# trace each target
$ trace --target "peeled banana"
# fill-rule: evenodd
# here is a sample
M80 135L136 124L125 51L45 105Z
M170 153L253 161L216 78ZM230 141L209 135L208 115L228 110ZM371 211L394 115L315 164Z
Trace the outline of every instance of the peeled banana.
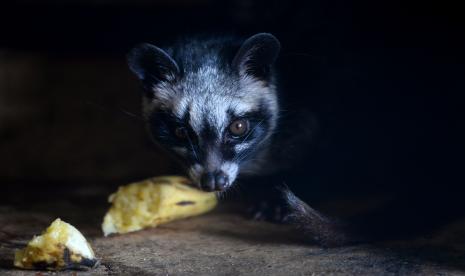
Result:
M33 238L24 249L15 252L15 256L14 265L19 268L28 269L32 269L61 270L71 268L96 267L98 262L91 247L82 234L73 226L57 218L41 235Z
M109 201L112 205L103 220L102 229L105 236L114 233L125 233L140 230L148 227L152 227L175 220L198 215L210 211L217 205L217 201L215 193L210 193L204 192L189 186L189 180L183 177L175 176L165 176L161 177L157 177L123 186L119 187L118 191L109 197Z

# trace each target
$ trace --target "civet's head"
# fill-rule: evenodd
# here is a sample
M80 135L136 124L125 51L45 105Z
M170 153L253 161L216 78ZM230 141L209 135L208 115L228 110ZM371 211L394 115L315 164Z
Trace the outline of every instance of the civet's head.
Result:
M272 66L278 55L280 48L280 43L272 34L260 33L244 41L223 38L203 40L196 39L181 41L174 46L163 50L150 44L142 44L132 49L128 56L129 67L141 81L145 91L143 101L143 113L153 140L178 156L187 169L190 177L202 189L208 191L222 191L231 186L243 167L255 162L260 148L268 140L276 125L278 110L278 103L274 83Z

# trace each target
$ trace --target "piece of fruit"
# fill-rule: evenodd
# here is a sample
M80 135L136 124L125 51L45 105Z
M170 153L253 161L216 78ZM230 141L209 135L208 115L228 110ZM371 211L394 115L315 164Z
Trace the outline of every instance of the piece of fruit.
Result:
M148 227L152 227L175 220L198 215L210 211L216 206L217 202L215 193L211 193L203 192L188 185L190 181L184 177L174 176L166 176L162 177L157 177L123 186L119 187L118 191L109 197L109 201L112 205L104 218L102 229L105 236L114 233L125 233L139 230Z
M88 267L95 267L98 262L90 245L79 231L73 226L57 218L40 236L35 236L27 245L24 249L15 251L14 266L25 269L55 270L74 269Z

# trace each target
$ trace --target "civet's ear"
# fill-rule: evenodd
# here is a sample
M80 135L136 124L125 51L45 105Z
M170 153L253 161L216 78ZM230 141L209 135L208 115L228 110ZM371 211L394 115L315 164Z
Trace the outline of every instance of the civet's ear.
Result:
M259 33L247 39L241 46L233 60L232 66L237 70L240 75L246 75L265 80L269 80L271 73L271 68L278 56L280 49L280 43L276 37L268 33Z
M176 62L163 50L153 45L146 43L138 45L131 50L127 56L127 61L130 69L142 82L146 88L150 88L159 83L165 81L170 82L175 80L179 75L180 71Z

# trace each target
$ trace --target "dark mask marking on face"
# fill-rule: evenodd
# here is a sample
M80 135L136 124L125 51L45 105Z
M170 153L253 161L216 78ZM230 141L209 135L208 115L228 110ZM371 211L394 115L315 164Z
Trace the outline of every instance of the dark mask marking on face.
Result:
M191 163L195 161L196 157L193 151L198 152L197 138L194 132L188 123L189 121L189 112L185 113L182 118L179 118L169 111L165 110L159 110L151 114L149 121L149 128L153 138L159 143L168 149L172 149L174 147L182 147L188 149L188 160ZM186 133L186 137L178 137L176 134L176 129L181 127L185 128Z
M266 136L270 126L270 121L272 118L272 112L268 109L264 103L261 103L256 111L252 111L244 114L239 117L245 119L249 121L249 132L242 137L237 138L233 138L230 136L226 136L224 143L229 146L223 147L222 153L226 159L231 160L239 155L244 156L248 155L254 152L258 149L257 145L261 142L264 136ZM244 143L251 143L251 145L240 152L235 153L234 146ZM231 109L228 112L230 123L238 118Z

